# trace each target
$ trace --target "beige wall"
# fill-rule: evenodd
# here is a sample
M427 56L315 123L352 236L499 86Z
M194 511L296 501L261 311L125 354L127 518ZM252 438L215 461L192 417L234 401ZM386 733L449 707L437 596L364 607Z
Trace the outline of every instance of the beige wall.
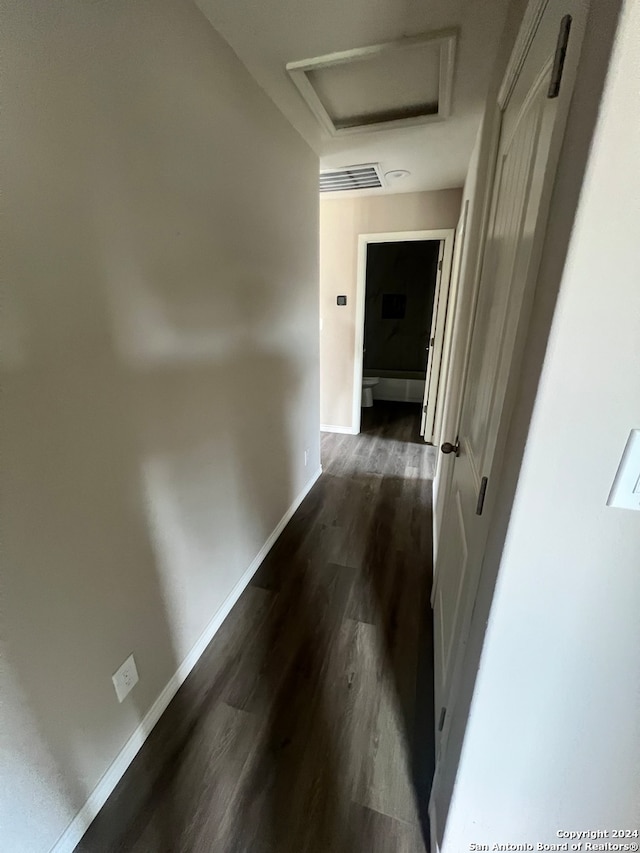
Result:
M352 425L357 259L358 234L367 233L454 228L459 217L461 197L460 188L440 191L320 200L320 311L322 319L321 346L321 424L351 429ZM347 307L337 306L335 297L340 294L347 294Z
M1 848L22 853L48 852L233 589L294 499L319 467L317 234L318 230L317 160L193 5L175 0L95 3L4 0L5 72L3 83L4 203L3 489L6 499L3 523ZM141 682L120 706L110 676L131 652L135 653Z

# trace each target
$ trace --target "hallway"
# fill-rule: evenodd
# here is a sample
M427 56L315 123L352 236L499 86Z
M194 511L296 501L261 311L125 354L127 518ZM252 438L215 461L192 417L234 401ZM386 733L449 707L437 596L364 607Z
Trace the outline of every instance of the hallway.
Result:
M380 403L364 412L361 435L322 434L323 474L274 547L81 843L79 851L250 853L424 853L418 805L426 815L430 774L433 770L432 648L429 599L431 539L431 485L435 451L419 440L419 406Z

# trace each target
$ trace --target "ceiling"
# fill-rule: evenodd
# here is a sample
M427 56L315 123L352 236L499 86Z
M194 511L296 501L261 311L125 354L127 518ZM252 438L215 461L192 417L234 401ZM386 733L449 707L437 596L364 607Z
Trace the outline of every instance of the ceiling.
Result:
M383 173L393 170L408 170L410 176L389 181L384 189L358 191L372 194L442 189L462 185L482 114L485 95L509 0L195 0L204 14L230 45L255 79L320 157L321 169L366 163L379 163ZM286 70L286 63L399 39L451 27L458 30L451 113L447 119L420 126L380 130L335 138L325 130L303 99Z

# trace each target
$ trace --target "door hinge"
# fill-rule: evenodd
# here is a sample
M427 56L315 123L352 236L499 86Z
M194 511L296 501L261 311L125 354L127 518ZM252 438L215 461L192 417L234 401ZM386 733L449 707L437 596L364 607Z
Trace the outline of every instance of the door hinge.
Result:
M488 477L484 476L481 481L480 489L479 491L476 509L476 513L478 516L482 515L488 481Z
M427 412L427 405L424 405L423 408L423 413L426 414Z
M572 19L570 15L565 15L561 20L551 77L547 97L551 99L558 97L562 78Z
M438 725L438 730L440 733L443 729L444 724L447 710L447 708L443 706L441 709Z
M442 260L439 260L438 265L438 270L441 271L442 269L443 264Z

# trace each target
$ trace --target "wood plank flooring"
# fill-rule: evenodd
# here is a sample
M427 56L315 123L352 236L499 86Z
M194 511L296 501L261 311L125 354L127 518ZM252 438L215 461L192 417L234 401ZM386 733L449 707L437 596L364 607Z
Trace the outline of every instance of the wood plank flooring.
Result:
M378 403L364 414L360 436L322 434L323 475L285 530L77 849L86 853L177 853L424 853L425 816L433 768L432 647L429 597L431 578L431 483L436 452L418 437L419 405Z

